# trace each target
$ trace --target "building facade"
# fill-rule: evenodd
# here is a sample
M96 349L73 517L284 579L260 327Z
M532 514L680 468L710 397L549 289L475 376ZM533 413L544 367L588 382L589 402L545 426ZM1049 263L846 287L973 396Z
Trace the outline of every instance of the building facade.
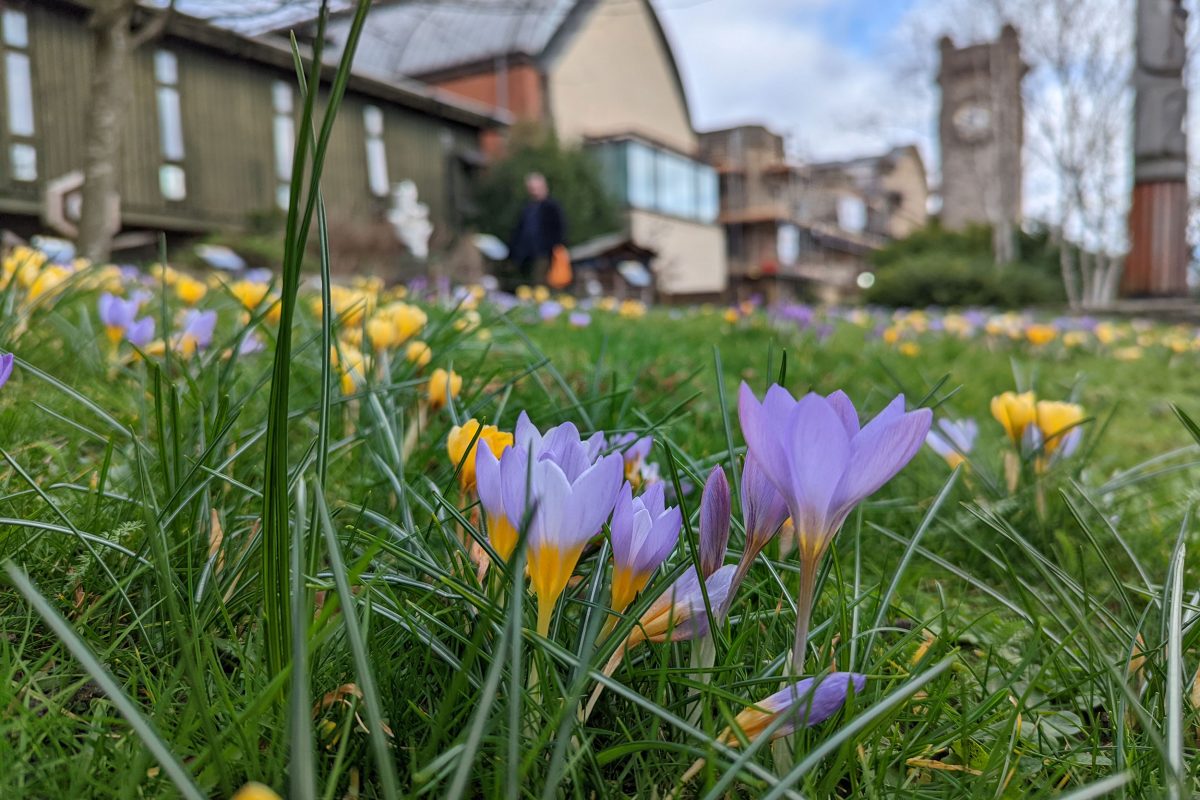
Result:
M132 96L128 99L119 167L120 229L196 233L243 229L256 217L286 208L286 191L301 109L290 51L278 43L244 37L176 13L161 36L132 54ZM87 4L62 0L0 0L0 35L5 51L0 67L0 211L0 227L37 230L53 223L63 234L78 217L77 198L69 190L83 167L92 41ZM503 123L490 109L427 87L354 75L344 99L329 147L322 184L330 220L383 220L396 182L413 179L438 228L453 229L482 133Z
M408 76L512 114L516 120L547 125L564 142L581 144L595 152L609 188L626 209L626 230L638 245L655 252L654 269L659 292L668 298L718 296L727 284L724 232L718 223L717 175L702 161L685 94L669 44L650 3L643 0L529 0L519 7L504 0L478 0L468 6L386 1L372 9L371 34L361 40L355 66L386 78ZM349 20L334 18L327 31L328 46L337 51L344 43Z
M941 151L941 223L949 229L958 230L972 224L986 224L1001 232L1014 230L1022 215L1022 156L1024 123L1021 84L1027 68L1021 59L1018 33L1012 26L1005 26L997 40L958 48L948 36L939 40L940 66L937 79L941 92L939 139Z
M783 138L762 126L748 125L701 134L702 151L720 175L720 220L725 227L732 285L739 300L756 293L769 300L802 293L831 303L858 292L860 275L870 269L865 257L889 240L901 238L926 224L928 191L923 163L915 146L898 147L883 155L846 161L800 165L787 158Z

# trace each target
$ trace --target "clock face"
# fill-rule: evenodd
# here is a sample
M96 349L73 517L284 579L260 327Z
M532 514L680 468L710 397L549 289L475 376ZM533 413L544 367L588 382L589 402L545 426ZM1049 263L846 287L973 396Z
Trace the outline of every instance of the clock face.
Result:
M953 114L952 121L956 132L964 141L979 141L989 136L992 117L990 110L982 104L975 102L969 102L960 106Z

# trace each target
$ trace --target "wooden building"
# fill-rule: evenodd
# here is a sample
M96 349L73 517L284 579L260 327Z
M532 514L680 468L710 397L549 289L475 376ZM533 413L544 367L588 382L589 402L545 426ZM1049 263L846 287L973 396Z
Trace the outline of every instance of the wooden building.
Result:
M120 169L120 223L123 230L148 229L182 233L236 230L284 205L301 108L291 52L281 41L243 36L191 17L173 13L163 35L133 53L132 94L124 127ZM79 212L69 192L57 200L83 166L92 41L88 27L89 3L73 0L0 0L0 226L21 230L45 227L57 201L68 221ZM506 114L413 81L356 75L351 79L329 146L322 185L331 221L382 221L395 183L414 180L438 230L455 229L469 189L469 175L479 163L480 135L506 123Z

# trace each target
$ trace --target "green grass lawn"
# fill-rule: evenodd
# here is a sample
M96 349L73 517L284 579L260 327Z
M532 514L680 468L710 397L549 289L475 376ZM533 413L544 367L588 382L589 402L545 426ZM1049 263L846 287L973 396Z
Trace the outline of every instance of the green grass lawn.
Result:
M588 327L540 321L533 305L472 311L420 300L432 363L409 362L406 341L357 361L368 319L354 302L388 303L371 292L336 297L338 354L323 402L321 324L302 292L291 364L287 570L281 594L262 530L272 351L278 328L262 304L247 327L239 294L214 283L198 305L219 315L207 348L112 345L97 315L98 290L122 281L91 270L29 303L30 286L8 282L0 346L20 359L0 398L0 551L10 578L0 597L0 792L11 797L231 797L248 781L262 781L286 797L662 797L673 791L696 797L1100 797L1184 796L1194 792L1197 715L1188 697L1198 662L1191 557L1196 447L1171 405L1195 413L1198 352L1165 345L1176 332L1119 325L1116 342L1036 345L979 331L967 338L903 327L900 342L885 343L869 325L838 321L827 338L759 313L657 309L642 317L593 310ZM760 393L776 379L795 392L845 390L866 420L898 393L944 417L978 419L981 434L958 474L928 448L851 515L824 562L805 671L850 670L867 676L865 689L829 720L772 743L723 738L738 712L782 687L794 623L798 560L770 544L709 641L642 645L606 680L598 672L649 605L697 556L700 488L714 464L737 480L743 446L734 405L741 380ZM686 519L679 543L609 638L599 637L609 597L608 545L600 538L586 549L545 639L534 632L535 602L518 567L495 562L477 578L483 532L475 500L463 496L445 445L451 426L472 416L510 431L523 409L541 429L568 420L589 431L654 435L653 460ZM1006 436L988 412L992 396L1016 388L1082 404L1088 416L1080 449L1039 475L1027 463L1015 492L1005 485ZM153 287L142 312L178 332L182 301ZM464 384L449 408L429 407L433 369L454 369ZM281 602L291 610L281 671L272 665L269 611ZM744 535L735 491L729 561L740 556ZM585 723L578 713L599 679L607 687ZM253 328L267 350L238 353Z

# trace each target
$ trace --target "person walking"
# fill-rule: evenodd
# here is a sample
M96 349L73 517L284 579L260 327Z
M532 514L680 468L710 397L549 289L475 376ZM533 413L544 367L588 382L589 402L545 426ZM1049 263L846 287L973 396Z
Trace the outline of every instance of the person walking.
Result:
M516 267L519 282L529 285L546 285L549 267L556 248L565 246L566 224L564 213L559 203L550 196L546 178L537 172L526 175L525 184L528 198L520 214L510 241L510 260Z

